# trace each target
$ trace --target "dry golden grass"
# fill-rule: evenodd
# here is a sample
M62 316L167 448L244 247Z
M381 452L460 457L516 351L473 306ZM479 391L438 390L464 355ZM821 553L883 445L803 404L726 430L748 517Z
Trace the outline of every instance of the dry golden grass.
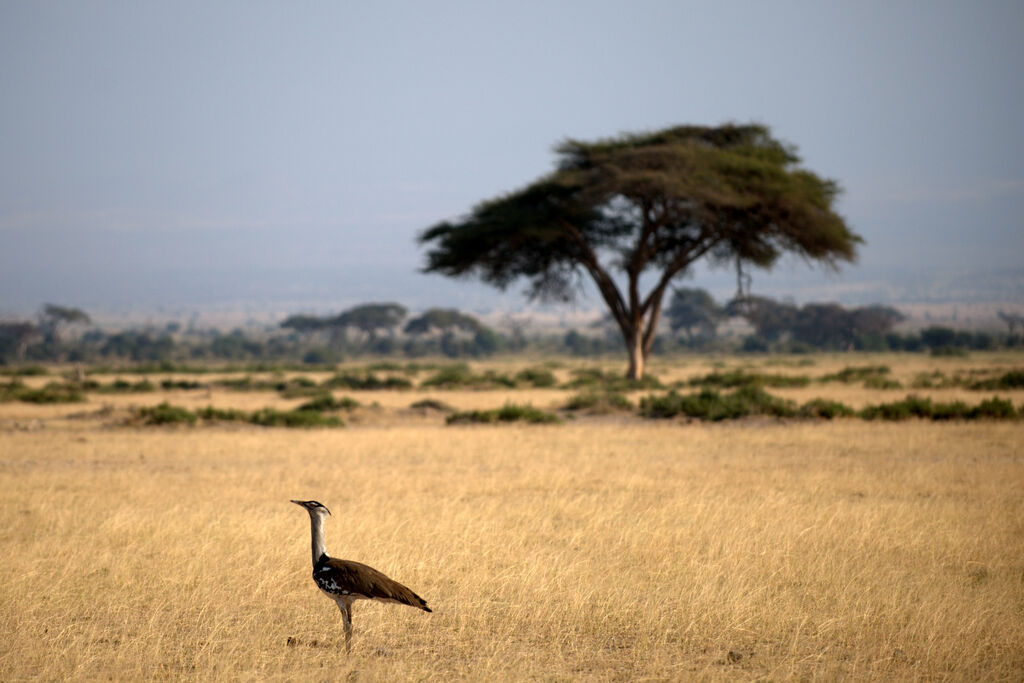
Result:
M0 405L0 679L337 679L347 676L375 679L901 679L1022 680L1024 673L1024 427L1019 423L815 423L754 421L712 426L608 417L551 427L452 427L399 415L335 430L285 430L235 426L137 429L66 417L121 397L75 406ZM346 656L338 611L310 581L308 517L287 499L320 499L336 514L327 520L327 548L337 556L368 562L427 598L433 615L398 606L356 603L354 651ZM492 392L378 392L402 407L429 394L461 407L505 398ZM540 405L561 399L556 391L509 392ZM233 394L234 400L268 405L272 395ZM174 392L131 400L188 402ZM793 372L827 372L825 363Z

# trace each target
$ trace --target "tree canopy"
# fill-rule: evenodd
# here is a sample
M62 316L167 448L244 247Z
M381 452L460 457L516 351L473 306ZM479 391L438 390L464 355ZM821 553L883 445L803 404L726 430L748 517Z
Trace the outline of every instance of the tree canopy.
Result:
M697 288L680 288L675 290L666 312L672 331L684 330L690 341L694 341L696 333L705 338L711 338L715 336L717 325L725 313L706 290Z
M404 329L407 334L422 335L433 331L448 332L459 330L469 333L476 333L486 328L477 319L454 309L431 308L420 315L409 320Z
M745 301L732 301L726 309L730 314L744 317L753 326L760 337L768 341L777 341L787 334L795 341L815 347L841 349L852 347L859 339L873 338L880 339L890 332L905 317L897 310L888 306L876 305L847 309L835 303L808 303L801 307L791 303L781 302L762 297L749 297Z
M559 159L555 170L524 188L477 205L470 214L454 222L442 222L424 231L418 239L428 247L424 271L453 276L474 276L502 289L520 278L527 280L529 296L570 301L580 290L584 276L592 279L623 337L630 355L629 377L640 378L654 339L665 293L670 284L699 259L769 269L784 252L832 265L855 259L858 238L833 208L840 186L801 167L795 148L774 139L764 125L679 126L651 133L632 134L591 142L568 139L556 147ZM650 273L648 288L642 292L642 276Z
M303 314L291 315L280 323L281 327L294 329L300 332L309 332L326 329L338 329L353 328L365 333L372 339L378 330L384 330L390 333L403 320L407 313L406 308L399 303L369 303L355 306L332 317L321 317Z
M405 307L396 303L370 303L357 306L345 311L332 320L331 324L341 327L349 327L357 329L369 335L371 339L374 338L377 330L393 331L406 315L407 311Z

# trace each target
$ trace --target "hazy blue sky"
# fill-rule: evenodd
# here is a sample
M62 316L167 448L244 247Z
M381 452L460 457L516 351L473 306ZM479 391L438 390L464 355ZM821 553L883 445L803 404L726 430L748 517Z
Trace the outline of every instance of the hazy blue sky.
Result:
M484 286L413 274L423 258L413 238L423 227L463 213L478 201L522 185L552 168L552 145L567 135L585 139L676 124L759 120L799 148L808 167L843 184L842 212L866 241L860 264L837 277L806 270L797 280L869 293L902 270L908 287L932 265L953 278L991 268L1021 291L1024 244L1024 2L743 2L627 1L619 2L20 2L0 0L0 313L32 310L45 300L87 307L155 307L247 301L299 308L394 298L415 308L437 303L518 305L516 291L500 299ZM790 267L755 279L755 288L785 281Z

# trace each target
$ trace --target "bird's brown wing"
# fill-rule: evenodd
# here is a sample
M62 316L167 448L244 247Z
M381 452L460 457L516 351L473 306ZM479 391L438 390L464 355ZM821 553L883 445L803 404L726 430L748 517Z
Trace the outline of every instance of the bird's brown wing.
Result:
M333 558L317 566L313 576L322 587L330 592L341 594L345 592L352 595L409 605L428 612L432 611L421 597L405 586L391 579L379 571L362 563Z

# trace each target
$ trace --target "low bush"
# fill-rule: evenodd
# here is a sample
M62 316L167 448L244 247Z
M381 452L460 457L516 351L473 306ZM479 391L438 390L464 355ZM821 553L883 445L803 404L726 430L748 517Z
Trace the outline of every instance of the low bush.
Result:
M218 380L215 384L222 388L235 391L256 391L268 389L267 383L260 383L255 380L251 376L247 375L240 378L230 378Z
M897 421L918 418L940 421L957 419L968 420L987 419L1004 420L1015 419L1020 416L1020 412L1016 410L1010 400L994 397L985 400L976 406L969 406L961 401L956 401L948 403L934 402L929 399L911 395L900 401L868 406L861 410L860 415L863 419L870 420L878 419Z
M282 398L306 398L318 396L323 394L326 389L314 383L312 386L290 386L278 391Z
M22 388L13 390L12 398L22 402L38 404L52 404L84 402L86 398L78 384L50 382L44 387L37 389L32 389L22 386ZM12 391L9 387L7 391Z
M554 387L557 382L555 375L547 368L525 368L514 375L513 379L517 385L526 385L538 388Z
M144 425L195 424L198 419L206 421L241 422L261 426L298 428L343 426L344 422L335 416L326 416L314 410L302 410L282 411L272 408L266 408L252 412L208 406L194 412L182 407L164 402L156 406L138 408L134 412Z
M41 365L27 365L15 367L5 368L0 368L0 376L18 377L35 376L45 376L49 374L48 369Z
M223 421L248 422L251 416L249 412L237 409L225 408L216 408L212 406L207 406L196 411L197 418L207 421Z
M578 393L571 397L565 405L565 409L571 411L585 411L591 414L607 414L632 410L633 406L627 397L621 393L597 390L592 389Z
M188 390L205 389L206 385L196 381L190 380L176 380L166 379L161 381L161 388L165 390Z
M906 420L914 417L931 418L933 407L931 400L927 398L922 398L915 395L909 395L904 400L867 406L860 411L860 415L863 419L870 420L878 419L894 421Z
M332 395L328 393L317 396L299 406L296 410L303 411L325 412L330 411L347 410L351 410L359 406L359 402L349 397L336 398Z
M272 379L255 379L249 375L239 378L230 378L217 381L216 385L229 390L238 391L272 391L281 393L298 394L308 391L314 391L319 394L324 390L318 387L315 381L305 376L299 376L289 379L279 377Z
M865 378L864 381L864 387L870 389L887 390L903 388L902 387L901 383L897 380L878 375L873 375Z
M862 381L866 381L870 378L879 378L884 376L890 374L891 370L888 366L882 365L877 365L873 366L848 366L836 373L825 375L819 378L820 382L838 381L844 383L853 383Z
M941 371L935 371L918 373L911 382L911 388L948 388L963 385L963 378L956 376L950 377Z
M508 403L499 409L491 410L480 410L454 413L447 418L447 424L481 423L490 424L501 422L512 422L521 421L533 424L559 424L561 420L557 415L537 409L529 405L520 405Z
M119 378L108 384L103 384L93 381L86 381L82 386L87 390L102 394L141 393L146 393L155 391L156 387L149 379L143 379L136 382L132 382Z
M4 384L0 385L0 402L12 401L16 401L21 392L25 391L27 388L23 381L18 379L14 379Z
M499 387L514 388L516 383L513 378L490 371L480 374L474 374L466 364L457 364L441 368L433 375L422 382L421 387L446 389L463 388L483 389Z
M817 398L806 402L799 408L799 416L809 418L834 419L840 417L852 417L856 415L856 411L842 403L837 401L827 399Z
M434 399L424 399L410 404L410 409L425 411L435 411L449 413L455 412L454 408L444 402Z
M335 389L368 390L391 389L408 389L412 387L412 383L408 378L390 376L382 379L372 372L362 374L348 373L338 373L323 383L325 387Z
M752 415L766 415L780 417L788 417L797 415L798 411L794 403L790 401L773 397L758 386L750 385L739 388L728 394L722 394L712 389L705 389L695 394L682 395L673 390L662 396L648 396L640 401L640 415L652 418L668 418L681 415L703 420L718 421L728 419L735 419Z
M1021 416L1022 411L1016 410L1010 400L993 397L982 401L978 406L971 409L971 413L970 417L973 419L1014 419Z
M153 425L187 424L191 425L195 423L197 419L197 415L185 408L172 405L166 402L163 402L155 406L142 407L137 409L137 414L142 420L144 424Z
M968 388L972 390L1011 390L1024 388L1024 370L1018 369L1013 369L998 377L976 380L968 384Z
M343 426L344 422L335 416L325 416L318 412L310 410L302 410L282 411L272 408L264 408L253 413L249 419L250 423L262 426L275 427L281 426L292 428L332 427Z
M946 402L933 402L931 408L931 413L928 417L933 420L938 421L961 419L974 419L972 415L972 410L968 405L961 401Z

